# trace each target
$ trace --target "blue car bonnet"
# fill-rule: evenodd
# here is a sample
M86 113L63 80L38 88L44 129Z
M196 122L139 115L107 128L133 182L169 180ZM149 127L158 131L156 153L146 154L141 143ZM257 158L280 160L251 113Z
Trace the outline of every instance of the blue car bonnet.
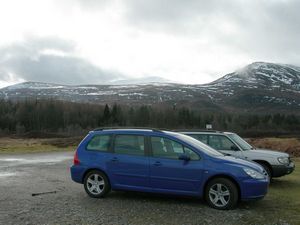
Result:
M230 164L232 164L239 165L243 167L250 168L262 173L264 171L263 167L259 165L259 164L252 161L250 161L234 157L230 156L225 156L221 157L217 157Z

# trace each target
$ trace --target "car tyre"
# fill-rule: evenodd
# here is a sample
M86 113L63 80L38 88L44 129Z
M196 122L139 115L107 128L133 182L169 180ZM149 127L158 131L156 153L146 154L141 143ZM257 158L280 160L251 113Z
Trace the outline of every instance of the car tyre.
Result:
M205 190L205 198L210 207L217 209L224 210L232 209L235 208L239 199L239 194L237 186L230 180L226 178L215 178L208 183Z
M84 180L84 188L87 194L91 197L96 198L100 198L104 197L110 192L111 188L109 181L107 177L103 172L97 170L93 170L89 172L88 172L85 177Z
M269 177L270 181L272 178L272 172L270 167L264 163L259 164L262 166L267 173Z

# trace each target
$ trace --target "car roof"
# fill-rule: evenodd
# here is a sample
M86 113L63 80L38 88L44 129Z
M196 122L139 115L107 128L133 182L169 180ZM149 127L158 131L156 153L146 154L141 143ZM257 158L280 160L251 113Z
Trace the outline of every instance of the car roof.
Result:
M184 134L213 134L211 133L216 134L220 134L218 135L226 134L224 135L231 134L235 134L231 132L218 131L216 130L185 130L183 131L177 131Z
M228 134L234 134L231 132L226 132L214 130L205 130L193 129L187 130L189 129L183 130L172 130L155 128L147 127L99 127L89 132L92 133L100 133L104 132L113 133L127 133L125 132L134 133L158 133L162 134L162 133L166 134L174 132L176 132L184 134L212 134L212 133L221 135L223 134L227 135Z
M141 127L101 127L103 128L98 128L91 131L89 132L92 133L103 133L101 132L110 133L160 133L160 134L164 133L164 130L159 129L155 128Z

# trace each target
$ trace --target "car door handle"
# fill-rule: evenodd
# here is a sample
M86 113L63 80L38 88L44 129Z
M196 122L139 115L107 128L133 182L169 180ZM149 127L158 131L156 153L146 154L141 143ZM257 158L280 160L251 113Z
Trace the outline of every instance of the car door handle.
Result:
M162 164L162 163L158 161L153 164L155 166L161 166Z
M113 157L111 160L112 162L116 162L119 161L117 157Z

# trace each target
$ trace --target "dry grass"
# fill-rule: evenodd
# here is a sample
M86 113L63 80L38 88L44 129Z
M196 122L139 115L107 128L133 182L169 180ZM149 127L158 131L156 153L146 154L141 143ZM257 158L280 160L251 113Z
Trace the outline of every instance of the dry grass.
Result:
M24 138L26 139L14 138L13 138L4 137L0 138L0 154L3 153L19 153L38 152L42 152L63 151L74 150L78 144L79 144L80 140L78 141L79 138L64 138L44 139L40 139Z
M248 139L249 143L258 148L263 148L281 151L286 152L295 157L299 157L300 155L300 139L298 138L250 138L252 139Z
M74 150L79 144L83 137L56 138L20 138L0 137L0 153L11 153L34 152L40 152L59 151ZM246 140L257 148L263 148L281 151L286 152L290 154L295 157L300 157L300 138L251 138Z

